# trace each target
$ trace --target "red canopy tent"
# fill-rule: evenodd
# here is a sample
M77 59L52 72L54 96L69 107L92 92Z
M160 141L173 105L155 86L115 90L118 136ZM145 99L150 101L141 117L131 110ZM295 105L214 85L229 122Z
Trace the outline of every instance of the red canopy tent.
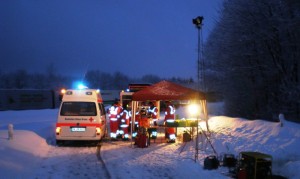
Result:
M139 91L134 93L132 97L132 114L135 114L136 110L138 106L138 101L144 101L153 100L157 101L166 100L189 100L194 102L195 103L199 103L201 107L201 112L204 119L202 119L206 121L207 131L209 131L208 122L207 106L206 101L205 94L202 92L185 87L168 81L162 81L155 84L145 88ZM195 161L197 157L198 159L198 144L196 144L196 149ZM196 142L198 142L198 126L197 129L197 138ZM135 115L133 115L133 121L135 121Z
M155 84L145 88L139 91L134 93L132 97L133 105L131 105L137 107L137 101L141 101L154 100L158 101L165 100L184 100L199 101L202 111L204 118L207 122L207 110L205 94L202 92L191 89L168 81L162 81ZM208 125L207 126L207 130L209 130ZM135 110L135 108L132 109Z
M200 92L174 83L167 81L162 81L158 83L157 83L137 92L134 93L132 97L133 101L137 101L156 100L205 100L205 96L203 92Z

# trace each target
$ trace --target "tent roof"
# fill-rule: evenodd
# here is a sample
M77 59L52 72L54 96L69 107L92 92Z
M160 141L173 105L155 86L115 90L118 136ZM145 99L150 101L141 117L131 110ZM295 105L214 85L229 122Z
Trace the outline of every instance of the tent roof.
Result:
M162 81L160 82L155 84L151 86L145 88L133 94L132 99L135 101L156 100L185 100L200 99L204 100L205 96L203 92L199 92L195 90L188 88L182 86L171 82L166 81Z

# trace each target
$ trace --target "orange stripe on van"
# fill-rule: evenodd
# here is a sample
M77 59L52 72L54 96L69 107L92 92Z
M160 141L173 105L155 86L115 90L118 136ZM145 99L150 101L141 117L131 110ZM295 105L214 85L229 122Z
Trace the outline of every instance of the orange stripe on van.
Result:
M56 127L69 126L78 126L87 127L85 126L91 127L95 126L96 127L101 127L101 124L95 123L58 123L57 122Z

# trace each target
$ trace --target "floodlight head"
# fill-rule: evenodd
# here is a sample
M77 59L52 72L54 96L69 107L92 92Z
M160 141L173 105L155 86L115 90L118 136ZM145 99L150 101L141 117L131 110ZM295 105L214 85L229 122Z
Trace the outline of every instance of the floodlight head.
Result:
M189 109L190 114L195 115L197 115L200 111L200 106L197 104L192 103L192 105L191 103L188 107L188 111Z
M204 18L203 16L199 16L195 18L192 20L192 21L194 25L196 25L197 28L201 28L202 24L202 22Z

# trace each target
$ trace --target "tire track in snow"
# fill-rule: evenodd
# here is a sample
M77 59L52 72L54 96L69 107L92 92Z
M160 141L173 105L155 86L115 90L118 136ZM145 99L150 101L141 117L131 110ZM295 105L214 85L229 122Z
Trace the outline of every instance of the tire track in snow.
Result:
M101 150L101 144L98 144L97 147L97 154L96 152L98 160L102 163L103 167L108 178L111 178L111 176L106 166L104 161L103 160L101 156L101 152L100 154Z
M52 146L49 152L47 157L43 159L39 168L38 167L34 178L38 179L41 178L91 178L111 178L105 166L104 162L99 160L98 152L100 156L100 148L93 146L81 146L76 145L74 146L64 146L62 147Z

